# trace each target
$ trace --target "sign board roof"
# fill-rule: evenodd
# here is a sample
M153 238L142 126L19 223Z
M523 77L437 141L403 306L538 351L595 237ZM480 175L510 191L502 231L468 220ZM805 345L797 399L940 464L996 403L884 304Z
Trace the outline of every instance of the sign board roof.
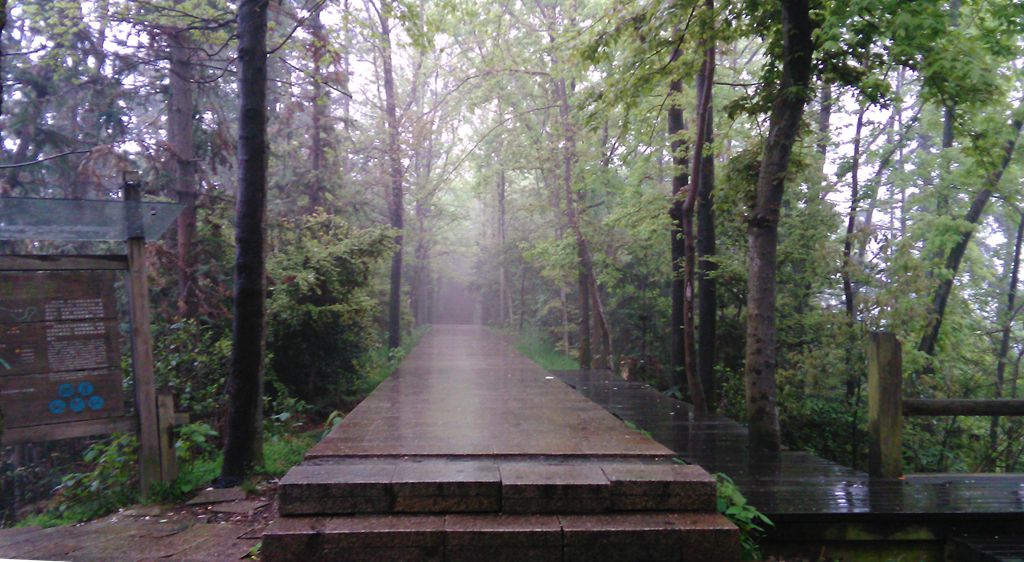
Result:
M162 202L130 202L114 200L84 200L0 197L0 240L124 240L133 236L142 236L147 240L155 240L167 229L183 208L182 204Z

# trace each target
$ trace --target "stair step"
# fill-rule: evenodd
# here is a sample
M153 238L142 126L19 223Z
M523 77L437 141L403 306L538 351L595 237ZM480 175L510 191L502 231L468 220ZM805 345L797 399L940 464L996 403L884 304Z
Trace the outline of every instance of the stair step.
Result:
M264 535L262 554L269 561L313 561L317 560L354 561L509 561L625 561L674 562L688 560L713 560L726 562L739 559L737 528L718 514L686 513L640 513L587 515L508 515L504 514L450 515L363 515L328 517L283 517L273 522Z
M713 511L715 507L715 483L713 477L697 466L632 462L530 462L514 461L404 458L400 459L368 460L361 459L294 466L282 480L279 489L280 513L287 515L319 515L406 513L487 513L500 512L514 514L575 513L599 513L625 511Z

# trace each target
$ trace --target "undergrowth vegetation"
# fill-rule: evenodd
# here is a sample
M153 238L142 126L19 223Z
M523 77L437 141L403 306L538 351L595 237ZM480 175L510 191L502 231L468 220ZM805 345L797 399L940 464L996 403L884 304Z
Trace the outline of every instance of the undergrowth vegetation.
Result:
M378 347L367 350L354 363L359 375L338 399L338 408L325 416L318 416L311 405L290 395L287 387L274 377L268 377L269 391L265 399L263 460L243 487L246 491L258 490L267 480L281 477L293 466L301 462L307 450L344 418L344 412L371 392L392 373L406 354L421 338L427 328L418 328L409 334L401 348L394 350ZM50 527L78 523L99 517L140 501L137 474L138 442L134 434L120 433L92 444L69 474L63 477L44 511L22 519L17 525ZM209 486L221 471L220 434L209 422L199 421L175 428L178 475L174 481L155 485L145 503L164 504L182 502L197 491ZM172 362L165 353L165 365L177 365L188 361L201 372L205 367L207 358L196 355L186 346L176 347L183 356ZM204 391L182 394L189 397L182 401L201 412L216 401L214 394ZM181 391L196 390L198 378L175 378ZM183 323L172 330L182 334L197 334L194 323Z

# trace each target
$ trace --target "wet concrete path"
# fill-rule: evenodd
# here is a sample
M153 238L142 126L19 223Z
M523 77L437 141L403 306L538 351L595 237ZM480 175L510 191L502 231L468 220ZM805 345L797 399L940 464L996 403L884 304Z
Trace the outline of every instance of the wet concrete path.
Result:
M385 381L326 438L309 452L306 458L404 455L465 456L617 456L621 457L674 456L669 449L624 426L619 419L562 383L484 327L469 325L440 325L432 327L392 376Z
M434 325L393 374L347 416L279 482L279 516L263 535L263 555L273 561L391 560L445 562L509 561L554 562L680 562L684 560L738 560L739 542L737 527L716 512L715 480L700 467L673 462L673 452L632 428L523 356L501 338L479 325Z

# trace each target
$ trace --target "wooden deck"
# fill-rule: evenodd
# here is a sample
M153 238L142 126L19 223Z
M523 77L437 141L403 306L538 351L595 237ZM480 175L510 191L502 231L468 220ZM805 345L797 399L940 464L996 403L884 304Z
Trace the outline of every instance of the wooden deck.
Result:
M947 538L984 528L985 533L1019 530L1024 523L1024 474L914 474L901 479L871 479L867 474L805 452L789 451L769 456L751 454L747 447L747 431L743 425L722 416L697 417L686 403L667 397L645 384L622 379L606 371L556 371L553 375L617 416L635 424L684 459L711 472L721 472L731 477L752 504L773 519L779 527L773 537L786 541L797 537L829 545L855 536L868 542L886 537L912 542L935 556L939 543L945 551Z

